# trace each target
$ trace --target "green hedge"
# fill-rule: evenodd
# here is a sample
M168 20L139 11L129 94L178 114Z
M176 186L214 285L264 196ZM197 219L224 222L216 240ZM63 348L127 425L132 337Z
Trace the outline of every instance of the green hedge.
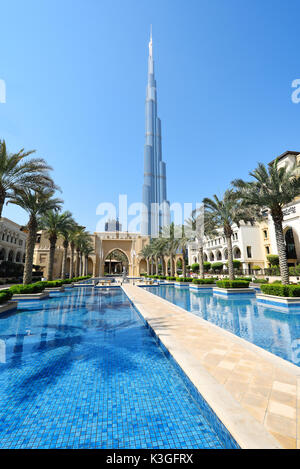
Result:
M13 294L26 294L39 293L43 291L45 287L46 286L39 284L41 283L35 283L37 284L21 285L17 285L10 287L9 291L10 290Z
M216 285L221 288L248 288L250 283L249 281L241 280L218 280L220 281L216 281Z
M205 279L193 279L192 283L195 284L200 284L198 285L207 284L215 284L216 280L212 278L209 278Z
M160 275L159 278L160 280L164 280L168 278L167 277L163 275Z
M172 276L167 276L166 279L172 281L176 280L176 277Z
M188 283L193 281L193 278L189 277L176 277L176 280L177 282Z
M9 289L7 290L0 291L0 304L3 304L7 302L12 298L13 294Z
M266 294L277 296L294 297L300 297L300 285L292 285L272 284L265 284L261 285L261 291Z
M239 280L251 282L252 281L252 277L235 277L235 280L238 280L241 281Z
M268 279L264 279L258 278L256 279L255 279L251 282L258 284L265 284L269 282L269 280Z

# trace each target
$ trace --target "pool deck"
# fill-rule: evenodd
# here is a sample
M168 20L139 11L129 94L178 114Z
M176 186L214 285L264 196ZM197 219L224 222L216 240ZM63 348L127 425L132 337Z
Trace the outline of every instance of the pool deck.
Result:
M300 448L300 368L293 364L274 355L163 299L137 286L126 284L122 288L160 340L168 350L237 442L241 448L282 448L293 449Z

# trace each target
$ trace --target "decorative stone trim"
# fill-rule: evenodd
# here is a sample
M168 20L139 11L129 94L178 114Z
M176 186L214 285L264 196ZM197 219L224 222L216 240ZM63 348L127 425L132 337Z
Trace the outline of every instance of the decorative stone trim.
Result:
M254 294L256 293L254 289L255 288L226 288L214 287L213 290L214 293L224 295L238 294L242 293L242 294L246 293L250 293Z
M256 298L257 296L257 301L261 302L262 303L289 306L298 306L300 307L300 297L285 297L261 293L257 293ZM300 312L300 308L299 309L299 314Z
M40 300L45 299L49 297L49 293L44 291L44 292L37 293L23 294L14 294L12 298L14 300Z
M62 287L45 288L44 291L47 292L64 292L65 290L64 286L60 286Z
M13 301L0 305L0 314L4 313L9 312L16 309L18 305L18 302L16 301Z
M216 284L190 284L189 287L191 289L197 289L195 290L202 289L215 288L216 286Z

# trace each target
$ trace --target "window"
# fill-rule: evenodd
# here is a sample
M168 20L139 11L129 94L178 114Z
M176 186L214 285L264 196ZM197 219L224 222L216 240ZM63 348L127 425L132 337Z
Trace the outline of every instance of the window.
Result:
M251 246L247 246L247 257L250 258L252 257L251 248Z
M269 246L266 246L266 254L270 254L270 250Z
M264 237L265 239L268 238L268 232L269 231L265 230L262 232L264 233Z

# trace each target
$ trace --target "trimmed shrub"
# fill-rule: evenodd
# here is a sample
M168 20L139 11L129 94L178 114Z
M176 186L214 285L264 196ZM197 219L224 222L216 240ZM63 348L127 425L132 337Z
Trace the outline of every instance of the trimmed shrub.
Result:
M0 291L0 304L2 304L6 303L12 298L13 294L9 289L7 290Z
M252 281L252 277L235 277L235 280L241 280L250 282Z
M273 266L278 266L279 264L279 257L280 256L276 255L269 254L268 256L267 254L267 259L273 268Z
M211 263L207 261L206 261L204 262L203 263L204 271L207 272L211 269Z
M191 266L191 270L195 273L199 271L199 263L193 263Z
M161 280L165 280L167 277L163 275L160 275L159 278Z
M211 269L214 271L221 271L223 268L223 263L221 262L218 262L211 264Z
M274 284L265 284L261 285L261 289L263 293L276 296L295 297L300 297L300 286L298 285L288 285L276 284L272 283Z
M270 280L266 279L257 278L252 281L252 282L258 284L265 284L269 282L269 281Z
M12 293L13 294L26 294L39 293L43 291L45 287L43 285L36 283L37 284L21 285L16 285L9 288L11 289L9 289Z
M208 279L193 279L192 283L195 284L203 285L208 284L213 284L215 283L215 279L211 278L206 278Z
M216 281L216 285L221 288L248 288L250 282L243 280L218 280L220 281Z
M172 276L167 276L166 279L172 281L176 280L176 277Z

